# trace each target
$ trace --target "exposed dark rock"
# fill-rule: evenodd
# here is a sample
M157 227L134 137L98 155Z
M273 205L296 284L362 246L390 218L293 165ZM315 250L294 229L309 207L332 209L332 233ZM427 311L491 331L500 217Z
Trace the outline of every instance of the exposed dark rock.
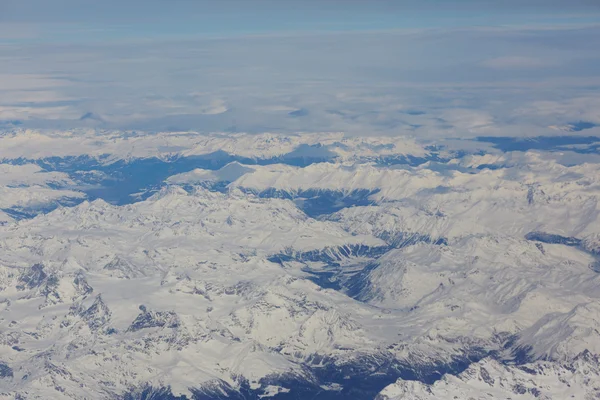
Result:
M80 273L77 273L74 279L73 284L79 296L86 296L93 292L93 288L89 285L83 273L79 272Z
M91 331L96 331L105 326L110 320L111 316L111 312L107 305L103 302L101 295L97 295L95 300L93 304L87 309L79 312L80 317L86 321Z
M115 271L124 278L128 279L137 277L141 275L137 269L135 265L121 257L115 256L109 263L104 266L105 270Z
M480 372L481 379L486 383L491 386L493 386L495 382L494 378L490 376L489 372L485 369L486 368L481 367Z
M534 188L529 186L527 196L528 204L530 204L530 205L534 203Z
M1 361L0 362L0 378L12 378L13 376L13 371L11 367L10 367L5 363Z
M145 387L134 390L130 393L125 394L122 400L185 400L188 399L184 396L174 396L171 391L170 387L160 388L156 388L149 386L145 386Z
M19 276L18 280L17 289L20 290L32 289L39 286L43 284L47 277L47 275L44 270L44 265L37 263L39 264L35 264L26 270Z
M175 312L171 311L149 311L145 308L139 307L142 311L132 323L128 329L128 331L133 332L147 328L161 327L172 328L177 328L180 324L179 318Z
M545 254L545 250L542 244L543 243L537 243L535 244L538 250L543 254Z

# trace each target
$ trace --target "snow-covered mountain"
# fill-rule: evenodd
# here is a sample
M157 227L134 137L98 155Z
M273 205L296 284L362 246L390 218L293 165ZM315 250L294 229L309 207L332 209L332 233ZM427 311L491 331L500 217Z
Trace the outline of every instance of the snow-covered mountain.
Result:
M84 194L74 189L75 183L67 174L62 172L44 171L40 166L32 164L15 165L7 164L0 164L0 224L14 220L14 214L27 213L31 211L52 207L61 204L70 204L84 198Z
M594 399L600 397L600 359L588 352L584 352L571 361L564 363L555 363L542 361L518 366L503 365L492 359L485 359L477 363L472 364L468 369L456 376L446 375L440 380L431 385L424 384L416 381L400 381L385 388L376 400L417 400L462 399L484 400L491 399L513 399L517 400L526 399Z
M11 131L2 136L0 191L0 288L0 399L144 399L289 398L417 399L450 398L559 398L597 395L597 365L600 352L600 208L600 166L592 163L562 164L554 152L448 151L406 138L349 138L336 134L284 136L273 135L127 134L119 132L53 132Z
M422 158L427 157L432 151L422 144L413 139L404 137L347 137L341 133L306 133L294 135L266 134L201 134L194 132L171 132L155 133L85 130L63 131L14 129L0 133L3 146L0 150L0 160L15 159L39 159L87 156L109 162L117 160L155 157L164 159L176 156L198 156L219 153L250 159L314 158L327 159L335 157L341 160L376 159L398 159L403 157Z

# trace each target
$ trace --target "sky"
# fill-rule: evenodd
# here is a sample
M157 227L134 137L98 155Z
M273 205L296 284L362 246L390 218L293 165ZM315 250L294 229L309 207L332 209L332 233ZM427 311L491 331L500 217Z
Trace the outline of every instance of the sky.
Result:
M22 127L63 129L87 126L109 129L178 130L255 132L342 131L355 135L406 135L430 137L450 136L507 135L523 136L562 134L575 122L586 121L593 126L581 134L597 133L600 78L600 2L593 0L454 1L262 0L125 0L0 0L0 128Z
M0 4L0 22L8 27L3 34L7 37L43 41L88 41L180 38L205 36L228 36L248 34L272 34L298 32L363 31L469 26L568 24L597 23L600 15L600 3L594 0L504 0L500 1L482 0L304 0L132 0L125 1L109 0L100 1L80 0L3 0Z

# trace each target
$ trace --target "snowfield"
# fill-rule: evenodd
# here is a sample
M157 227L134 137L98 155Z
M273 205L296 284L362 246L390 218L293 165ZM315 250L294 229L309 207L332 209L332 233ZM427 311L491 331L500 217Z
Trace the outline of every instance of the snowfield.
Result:
M584 399L600 397L600 207L600 165L592 163L561 164L555 153L534 150L505 153L497 149L457 152L402 138L347 138L340 134L274 135L202 135L194 133L53 132L11 131L0 137L0 399L213 399L223 398L354 399ZM148 182L135 197L125 191L128 201L114 202L104 189L118 187L120 178ZM162 174L154 174L148 165L160 166Z
M428 385L413 381L400 381L386 388L377 396L377 400L397 400L472 399L476 400L493 399L568 399L592 399L600 397L600 388L598 384L600 377L599 358L588 353L583 353L568 363L561 363L539 362L517 366L505 366L493 360L486 359L474 364L457 376L448 375L433 385Z

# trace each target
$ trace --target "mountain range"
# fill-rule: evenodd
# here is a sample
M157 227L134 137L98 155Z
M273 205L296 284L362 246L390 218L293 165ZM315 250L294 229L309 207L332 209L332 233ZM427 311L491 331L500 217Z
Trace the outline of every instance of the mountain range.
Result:
M2 133L0 196L0 399L379 399L591 399L600 396L600 206L600 164L588 160L584 147L568 148L562 139L555 148L505 151L484 141L425 143L412 138L346 137L340 134L264 135L79 131L32 131L16 129ZM581 162L565 161L579 155Z

